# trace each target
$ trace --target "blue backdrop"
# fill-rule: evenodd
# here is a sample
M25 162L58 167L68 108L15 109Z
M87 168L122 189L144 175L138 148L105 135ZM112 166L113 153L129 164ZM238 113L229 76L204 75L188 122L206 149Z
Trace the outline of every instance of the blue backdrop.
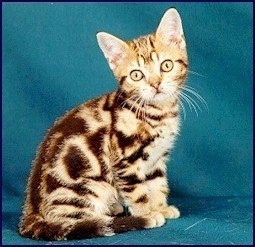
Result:
M146 243L162 244L173 243L252 243L251 217L252 175L252 17L252 3L152 3L4 3L2 7L3 19L3 83L2 96L3 108L2 153L3 231L3 243L23 243L36 244L44 243L25 239L18 236L16 229L24 198L24 192L31 165L37 147L47 130L57 117L84 101L115 89L117 84L97 43L95 34L99 31L105 31L124 39L131 39L154 31L165 11L171 7L176 7L182 18L188 49L190 71L187 84L193 87L206 100L209 111L196 99L199 106L198 115L185 104L186 118L182 114L182 130L170 159L168 174L172 190L171 194L176 205L180 207L184 216L178 220L169 222L162 228L146 231L126 233L109 238L98 238L91 240L83 240L78 243L107 243L116 244L141 243L141 235ZM201 229L208 229L205 234L201 234ZM226 231L222 235L222 226Z

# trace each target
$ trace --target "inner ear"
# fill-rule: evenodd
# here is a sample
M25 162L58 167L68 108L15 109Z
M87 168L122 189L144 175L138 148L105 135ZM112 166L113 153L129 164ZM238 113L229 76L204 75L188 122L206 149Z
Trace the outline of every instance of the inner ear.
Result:
M105 54L104 55L108 61L110 68L113 70L120 64L124 57L126 57L128 47L126 43L120 39L110 34L104 32L101 32L97 33L97 38L99 46L103 52Z
M179 44L181 48L184 48L185 44L184 35L182 26L182 22L179 14L176 9L172 8L171 8L164 14L157 29L156 34L156 38L160 39L165 43L168 45L172 42Z

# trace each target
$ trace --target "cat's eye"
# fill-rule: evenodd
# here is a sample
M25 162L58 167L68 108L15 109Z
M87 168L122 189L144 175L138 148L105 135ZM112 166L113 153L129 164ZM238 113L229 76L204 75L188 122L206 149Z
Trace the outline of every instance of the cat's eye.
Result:
M173 68L173 62L170 60L166 60L162 62L161 65L161 71L166 72L168 72L172 70Z
M139 70L133 70L132 72L131 70L130 76L133 81L139 81L144 77L143 73Z

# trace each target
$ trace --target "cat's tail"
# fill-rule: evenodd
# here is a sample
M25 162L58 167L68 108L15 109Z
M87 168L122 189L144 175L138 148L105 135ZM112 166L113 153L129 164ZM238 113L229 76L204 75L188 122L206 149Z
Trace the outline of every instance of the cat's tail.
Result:
M67 239L80 239L92 237L97 236L111 236L117 234L115 233L120 233L128 231L136 230L155 227L155 223L152 219L140 217L132 216L126 216L122 217L114 217L109 220L106 221L103 219L86 220L75 225L75 226L67 236Z
M20 223L19 231L22 236L34 239L55 240L79 239L83 239L101 236L110 236L119 233L127 231L149 228L155 227L155 223L152 219L140 217L132 216L116 217L94 218L83 220L77 220L77 222L73 224L67 224L55 222L51 223L45 221L42 216L38 215L32 215L27 217Z

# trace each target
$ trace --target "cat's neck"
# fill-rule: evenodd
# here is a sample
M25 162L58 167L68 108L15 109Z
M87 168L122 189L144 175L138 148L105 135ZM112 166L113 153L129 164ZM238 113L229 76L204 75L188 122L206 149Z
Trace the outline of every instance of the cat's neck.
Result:
M164 112L172 110L179 102L179 97L175 96L163 101L147 101L142 99L141 97L132 95L125 92L120 89L118 89L116 93L116 99L115 101L116 107L128 108L128 106L135 108L138 107L142 109L148 108L146 109L152 108Z
M162 116L175 116L179 114L179 99L176 97L171 98L166 101L162 102L147 102L141 98L137 96L137 97L130 95L125 92L121 91L121 89L119 89L116 93L114 107L123 110L125 109L131 111L135 114L137 118L143 121L147 119L148 118L152 119L156 119L158 120L162 118Z

